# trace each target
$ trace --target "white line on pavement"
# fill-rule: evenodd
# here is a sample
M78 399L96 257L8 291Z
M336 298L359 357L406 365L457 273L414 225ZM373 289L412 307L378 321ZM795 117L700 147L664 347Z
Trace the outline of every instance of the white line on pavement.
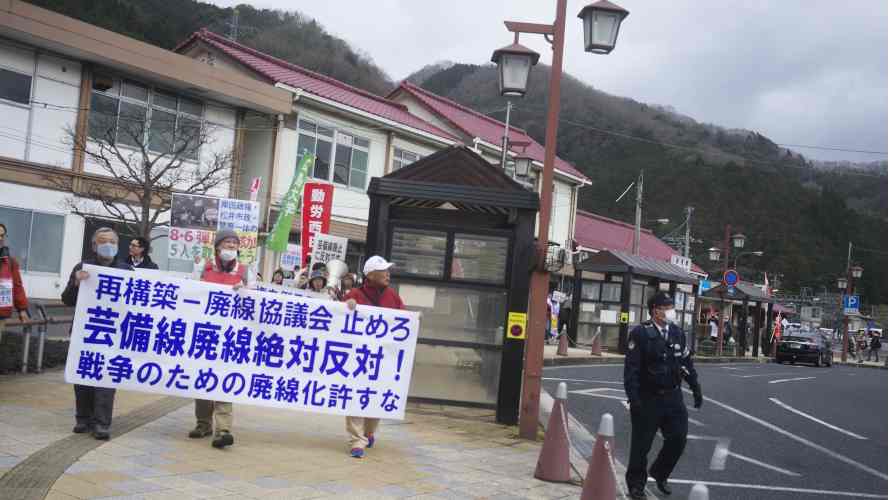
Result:
M768 464L734 452L729 452L728 455L743 461L757 465L761 467L769 469L785 475L796 477L800 477L802 474L797 473Z
M742 368L725 366L721 366L720 368L728 370L736 370L740 371L744 370Z
M888 495L882 494L872 494L842 491L828 490L818 490L814 489L785 487L765 485L745 484L695 480L673 479L668 479L670 483L695 485L693 484L702 484L708 486L717 486L721 487L760 490L781 491L785 492L802 493L846 497L876 499L888 499ZM653 481L652 477L649 481Z
M688 421L693 424L702 427L706 425L701 422L701 421L688 417Z
M789 438L857 468L882 479L888 481L888 475L868 466L818 444L791 433L777 426L712 398L708 398L707 401L754 422ZM686 392L691 393L689 389L682 389ZM883 497L873 497L876 498L888 498L888 496Z
M731 376L742 378L751 378L758 377L771 376L784 375L788 375L785 373L765 373L765 374L743 375L733 375Z
M869 439L865 437L846 430L826 422L794 408L782 402L776 398L769 398L769 400L781 407L789 411L832 429L860 440L864 440Z
M582 379L560 378L543 377L542 380L557 381L574 382L595 383L610 384L619 385L623 385L623 382L617 381L596 380Z
M574 365L547 366L543 369L547 371L552 370L568 369L577 368L594 368L623 367L623 362L619 358L613 363L582 364Z
M814 379L817 377L796 377L798 378L780 379L767 382L770 384L782 383L785 382L797 381Z

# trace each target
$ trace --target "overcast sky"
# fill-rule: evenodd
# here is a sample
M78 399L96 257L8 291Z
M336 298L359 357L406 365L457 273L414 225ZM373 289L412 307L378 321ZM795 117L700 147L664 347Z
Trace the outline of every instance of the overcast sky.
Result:
M582 50L582 26L576 15L589 0L568 0L565 71L606 92L646 102L669 105L699 121L759 131L778 143L828 146L863 150L888 151L888 3L884 0L854 0L843 2L812 0L733 1L715 0L615 0L631 13L623 23L616 49L609 56L589 55ZM368 55L396 81L427 64L442 60L479 64L488 62L493 49L511 43L512 37L501 23L505 19L536 22L553 22L556 0L347 0L300 2L289 0L254 0L247 2L258 8L296 9L318 20L329 32L344 39ZM858 161L888 160L888 156L792 148L810 157L828 160L843 159ZM542 37L523 35L520 42L543 54L541 61L550 63L552 54ZM245 2L213 0L217 4L225 7Z

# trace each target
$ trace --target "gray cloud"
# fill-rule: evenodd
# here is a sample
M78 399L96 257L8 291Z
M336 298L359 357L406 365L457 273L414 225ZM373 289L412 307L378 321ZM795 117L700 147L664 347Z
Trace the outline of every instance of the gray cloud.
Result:
M858 0L838 4L822 0L746 1L742 2L674 0L668 1L617 0L631 12L623 25L616 50L605 58L582 52L582 28L576 14L587 0L568 2L565 71L602 90L646 102L668 105L700 121L759 131L777 142L888 151L888 2L881 0ZM554 18L554 1L461 0L438 1L418 0L340 1L300 3L284 0L258 0L249 2L257 7L297 9L321 22L328 31L349 41L354 47L368 54L396 80L428 64L444 59L477 64L486 63L494 49L512 42L502 22L506 19L550 23ZM820 159L885 160L886 156L798 149L807 156ZM543 54L542 62L551 61L551 50L543 38L524 35L521 42ZM218 5L228 6L240 2L215 0Z

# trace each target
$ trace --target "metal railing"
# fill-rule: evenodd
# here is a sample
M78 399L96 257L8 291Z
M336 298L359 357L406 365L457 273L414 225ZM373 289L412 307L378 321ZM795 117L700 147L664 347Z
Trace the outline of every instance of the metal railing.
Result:
M36 333L37 349L35 365L35 372L39 374L42 370L47 332L50 325L70 325L73 321L73 316L68 315L52 316L46 310L63 307L46 304L32 304L28 310L30 320L24 320L9 318L0 326L0 343L4 334L15 334L20 333L22 337L22 360L21 373L26 374L28 370L31 340L36 326ZM20 327L21 331L17 332L10 331L10 328ZM33 314L36 309L37 317Z

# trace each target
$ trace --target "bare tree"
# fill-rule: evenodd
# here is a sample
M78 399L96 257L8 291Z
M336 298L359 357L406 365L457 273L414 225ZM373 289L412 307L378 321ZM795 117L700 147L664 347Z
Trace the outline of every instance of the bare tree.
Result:
M130 235L151 238L153 228L166 224L164 214L170 211L173 191L201 195L230 182L233 151L219 152L212 150L216 126L168 113L155 113L149 122L143 108L128 113L122 108L119 115L95 110L90 111L89 132L80 137L71 129L67 130L68 139L75 150L84 153L84 162L96 166L107 179L100 181L88 179L83 181L78 192L65 199L65 207L74 213L86 217L96 215L90 208L99 204L114 222L123 226ZM73 187L73 179L46 178L58 188L69 190Z

